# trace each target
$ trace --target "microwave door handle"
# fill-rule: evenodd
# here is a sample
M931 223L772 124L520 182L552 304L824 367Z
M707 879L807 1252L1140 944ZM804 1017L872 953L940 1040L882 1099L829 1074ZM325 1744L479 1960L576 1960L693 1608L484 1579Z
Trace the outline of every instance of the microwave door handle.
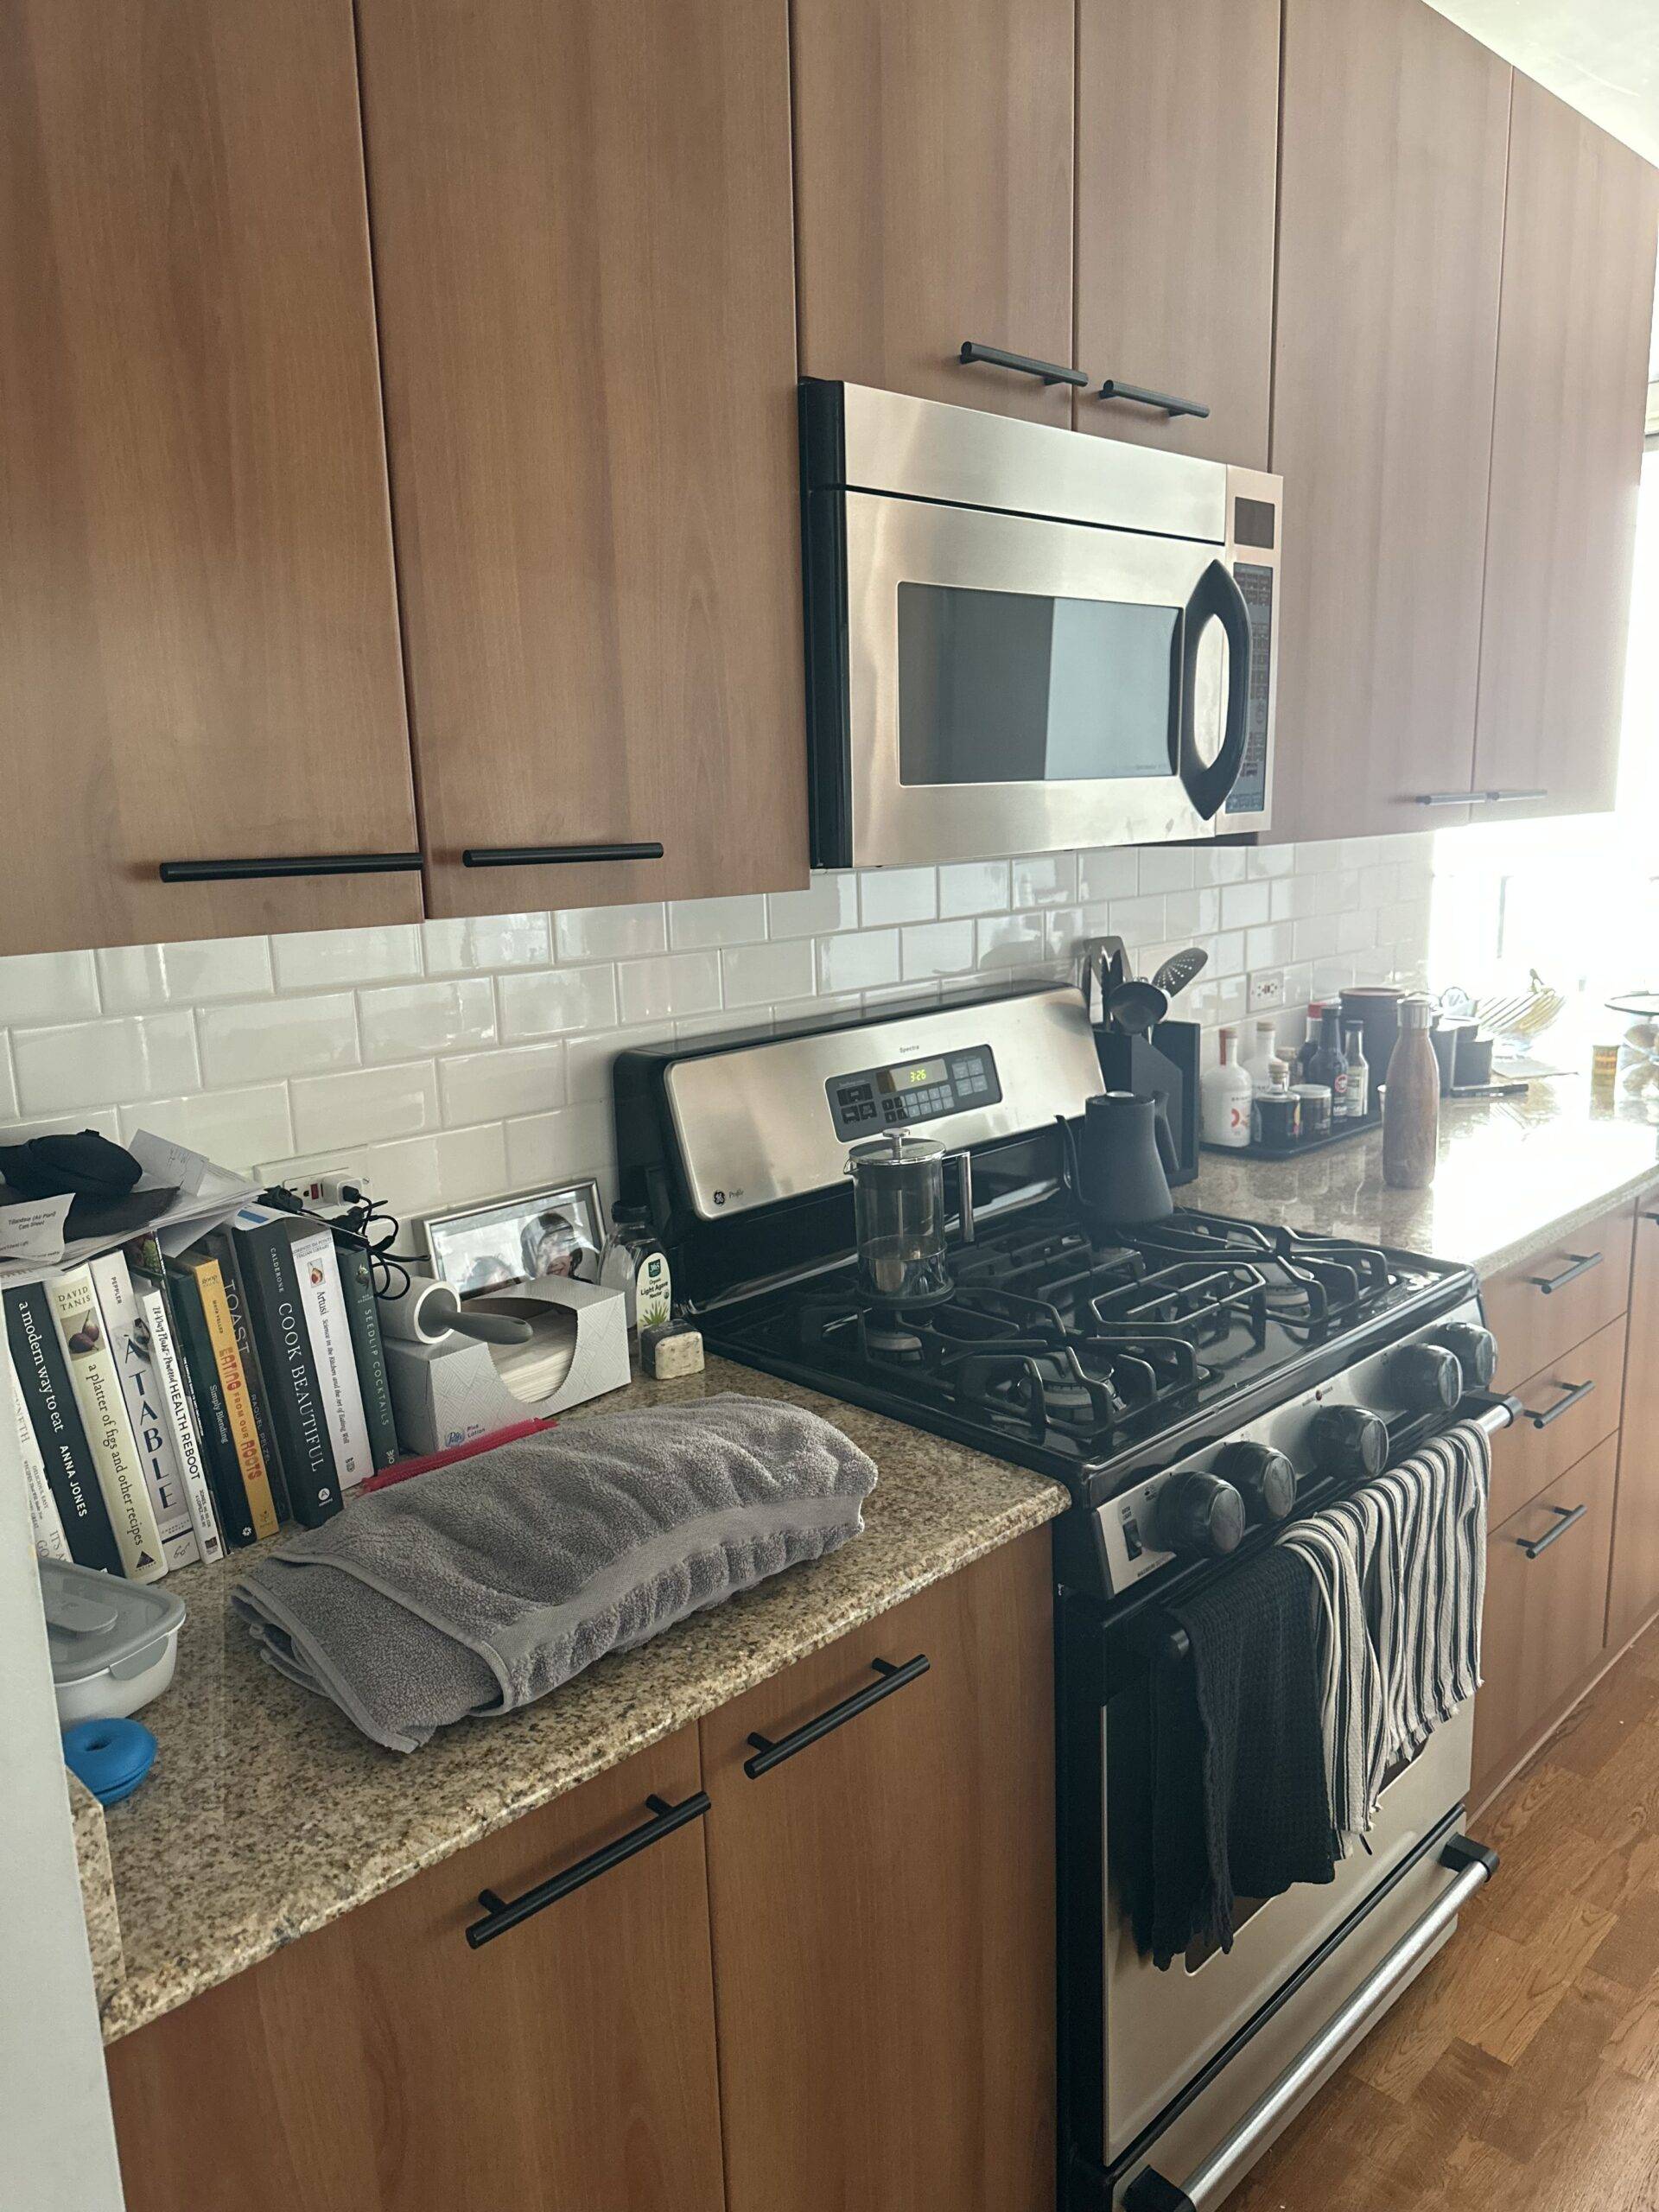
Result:
M1243 767L1247 728L1252 639L1248 607L1230 568L1217 558L1204 571L1185 607L1182 626L1182 668L1179 774L1190 800L1202 820L1212 820L1230 795ZM1223 741L1214 760L1205 764L1198 754L1194 726L1194 699L1198 652L1203 632L1211 618L1221 622L1229 649L1228 701Z

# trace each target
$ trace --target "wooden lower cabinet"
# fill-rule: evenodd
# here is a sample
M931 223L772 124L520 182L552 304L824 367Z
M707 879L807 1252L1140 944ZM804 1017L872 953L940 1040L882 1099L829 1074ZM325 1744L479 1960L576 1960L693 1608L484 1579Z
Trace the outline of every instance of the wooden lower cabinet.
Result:
M129 2212L720 2212L723 2206L702 1823L692 1821L475 1951L464 1940L485 1887L512 1898L645 1821L650 1794L679 1804L699 1789L697 1735L690 1727L111 2046L107 2063Z
M1659 1214L1650 1200L1636 1213L1629 1323L1629 1348L1624 1378L1624 1414L1621 1437L1607 1622L1608 1648L1616 1649L1630 1640L1659 1606Z
M1482 1686L1477 1700L1472 1802L1482 1801L1573 1702L1602 1661L1618 1449L1618 1437L1608 1437L1550 1486L1491 1533L1483 1631Z
M728 2212L1052 2212L1054 2187L1054 1931L1050 1545L1046 1529L1015 1541L807 1660L702 1723L705 1779L715 1801L708 1835ZM757 1777L745 1772L754 1734L777 1742L878 1681L873 1662L902 1666L922 1654L928 1669Z

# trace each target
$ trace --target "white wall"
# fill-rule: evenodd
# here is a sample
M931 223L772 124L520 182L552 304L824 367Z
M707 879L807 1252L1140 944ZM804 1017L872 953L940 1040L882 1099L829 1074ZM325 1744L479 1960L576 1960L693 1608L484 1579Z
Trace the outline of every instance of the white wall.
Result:
M1068 971L1080 936L1119 931L1147 974L1164 953L1193 941L1210 950L1211 967L1178 1010L1211 1027L1245 1016L1251 978L1278 977L1288 1029L1300 1037L1297 1008L1355 980L1419 979L1427 947L1432 839L1427 834L1259 849L1141 848L817 876L804 892L347 931L0 959L0 1135L88 1123L118 1139L145 1125L189 1141L227 1166L271 1168L297 1157L368 1168L378 1192L404 1216L590 1173L613 1184L610 1066L619 1045Z

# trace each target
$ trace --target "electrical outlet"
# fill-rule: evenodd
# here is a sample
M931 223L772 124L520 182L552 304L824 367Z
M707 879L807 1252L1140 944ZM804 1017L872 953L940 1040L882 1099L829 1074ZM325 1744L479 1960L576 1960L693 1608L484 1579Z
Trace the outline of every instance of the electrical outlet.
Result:
M1281 1007L1285 1001L1285 976L1281 968L1255 971L1249 979L1248 1004L1250 1013L1266 1013Z
M366 1197L372 1196L372 1178L366 1167L322 1154L261 1164L255 1172L265 1185L280 1184L294 1191L306 1206L321 1209L338 1208L351 1203L346 1195L347 1186Z

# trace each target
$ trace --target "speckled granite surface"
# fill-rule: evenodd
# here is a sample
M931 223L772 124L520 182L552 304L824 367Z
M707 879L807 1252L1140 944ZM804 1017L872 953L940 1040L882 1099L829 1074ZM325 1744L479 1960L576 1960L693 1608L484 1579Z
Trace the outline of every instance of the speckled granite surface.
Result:
M106 1839L105 1808L73 1772L66 1771L95 1988L100 2009L109 2004L124 1980L124 1968L121 1929Z
M880 1471L861 1535L836 1552L681 1624L637 1651L607 1657L561 1691L519 1713L460 1725L409 1758L377 1749L335 1710L264 1667L225 1605L238 1562L181 1571L168 1581L188 1606L174 1686L143 1715L159 1739L157 1766L137 1795L105 1815L126 1972L102 2007L106 2040L130 2031L674 1731L1063 1509L1065 1491L1025 1471L715 1359L703 1376L671 1383L639 1382L582 1413L735 1390L788 1397L819 1410L868 1452Z
M1474 1265L1485 1275L1548 1248L1573 1229L1659 1180L1659 1130L1632 1109L1594 1109L1585 1077L1535 1083L1525 1097L1442 1103L1439 1164L1433 1185L1423 1192L1392 1191L1383 1185L1380 1132L1284 1162L1236 1160L1205 1150L1198 1179L1177 1194L1182 1205L1338 1234Z

